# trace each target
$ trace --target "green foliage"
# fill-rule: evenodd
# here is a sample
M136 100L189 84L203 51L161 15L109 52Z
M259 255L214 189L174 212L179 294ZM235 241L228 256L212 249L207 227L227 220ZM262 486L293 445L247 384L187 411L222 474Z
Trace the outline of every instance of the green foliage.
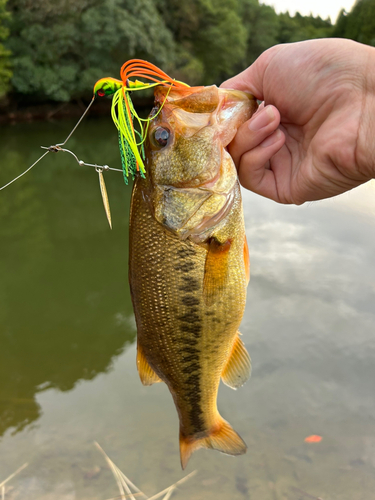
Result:
M4 45L0 43L0 98L4 96L8 89L10 79L12 75L9 59L11 54L10 51L5 49ZM9 30L5 26L3 22L9 18L9 14L6 10L6 4L7 0L0 0L0 41L6 40L9 34Z
M274 8L253 0L112 0L8 0L8 9L12 15L8 25L10 33L5 46L12 52L13 92L38 101L52 100L63 101L90 96L94 83L100 78L107 76L118 77L120 66L129 58L141 58L151 61L178 79L193 85L218 83L247 67L266 49L278 43L289 43L308 39L335 36L347 37L375 46L375 0L359 0L349 14L342 11L335 26L319 17L303 16L298 13L292 16L288 13L276 14ZM11 73L7 61L9 54L0 44L0 96ZM5 0L0 0L0 41L5 39L8 31L4 28Z
M278 43L279 19L274 9L270 6L246 0L246 10L243 19L246 24L248 33L247 52L247 58L245 67L252 63L264 50Z
M323 20L319 17L307 16L302 16L298 13L291 17L289 12L277 14L273 8L267 5L261 4L256 0L240 0L240 9L242 21L246 28L248 34L247 49L246 66L252 63L263 51L272 46L281 43L289 43L309 39L327 37L331 36L332 32L332 26L330 20Z
M192 0L186 3L179 0L159 0L157 4L167 27L173 35L179 49L180 56L177 63L177 68L180 78L191 84L208 84L217 83L233 74L237 66L245 66L247 32L239 14L239 0ZM195 69L192 75L190 71L191 67Z
M307 16L303 16L298 13L297 12L293 18L288 12L279 15L279 33L278 35L279 43L288 43L310 39L323 38L332 36L333 27L330 20L324 20L319 17Z
M334 32L334 36L344 38L349 38L368 45L375 46L375 0L358 0L350 13L347 13L343 10L341 11L336 24Z
M169 67L175 56L175 48L171 34L165 28L160 15L156 9L152 0L101 0L10 0L9 4L13 17L8 45L13 54L14 75L12 81L15 91L22 94L30 94L37 98L64 101L90 93L96 80L106 76L118 77L120 68L126 60L137 56L151 61L165 68Z

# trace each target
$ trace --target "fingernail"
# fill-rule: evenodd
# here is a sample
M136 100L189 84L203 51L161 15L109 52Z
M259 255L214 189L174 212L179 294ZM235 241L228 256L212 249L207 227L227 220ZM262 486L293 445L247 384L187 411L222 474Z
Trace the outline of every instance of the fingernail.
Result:
M267 106L249 122L249 129L253 131L258 131L273 121L275 117L274 111L272 107L271 106Z
M279 129L261 143L261 147L268 147L280 140L282 134L280 130Z

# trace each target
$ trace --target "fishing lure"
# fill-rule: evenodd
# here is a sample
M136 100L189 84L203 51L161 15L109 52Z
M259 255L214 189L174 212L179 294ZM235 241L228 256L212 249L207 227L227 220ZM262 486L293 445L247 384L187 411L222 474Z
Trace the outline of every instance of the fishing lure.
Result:
M112 223L108 196L104 180L103 171L122 171L125 183L128 184L129 174L133 179L138 172L143 178L145 174L145 155L144 146L150 121L156 118L162 109L172 87L183 88L190 87L187 84L173 79L153 64L139 59L132 59L123 65L120 72L121 80L110 77L103 78L97 81L94 86L92 99L83 114L67 137L64 142L46 147L40 146L47 151L24 172L0 188L0 192L29 171L50 152L68 152L74 157L80 166L84 165L94 167L99 176L99 184L107 219L112 230ZM96 99L96 97L112 96L111 116L118 131L120 153L122 170L111 168L107 165L102 166L83 162L71 151L62 147L66 144L81 122ZM158 85L162 85L169 88L164 100L156 113L146 119L139 117L135 109L130 96L131 92L149 89ZM149 83L138 80L137 78L142 78L149 81ZM136 78L133 82L130 78Z
M121 81L110 77L98 80L94 87L94 98L113 95L111 113L115 125L118 131L120 153L125 183L128 184L129 174L134 178L138 171L143 178L145 174L144 158L144 145L150 121L156 118L164 104L172 87L185 88L190 86L172 78L151 63L138 59L127 61L120 70ZM134 107L130 96L130 92L149 89L158 85L162 85L169 88L163 103L154 115L145 119L139 117ZM138 80L132 81L133 77L140 77L152 83L146 83Z

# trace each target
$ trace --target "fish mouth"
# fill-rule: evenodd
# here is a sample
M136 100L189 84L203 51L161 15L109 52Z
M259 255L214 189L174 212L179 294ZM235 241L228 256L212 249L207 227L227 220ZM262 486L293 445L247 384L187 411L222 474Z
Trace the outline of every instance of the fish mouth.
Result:
M249 100L253 101L256 100L255 96L249 92L236 89L229 89L220 87L220 91L224 91L231 97L242 101L244 96Z
M162 113L154 126L164 126L174 131L173 140L162 152L152 152L149 158L150 164L153 168L150 180L150 200L152 213L155 219L169 231L182 240L189 239L201 242L208 238L214 227L221 223L231 210L235 196L235 188L238 184L237 172L227 147L234 137L238 129L254 112L257 107L256 99L250 94L238 90L222 89L212 86L207 88L188 89L181 92L171 90L166 96L166 89L161 89L155 93L157 103L165 101Z

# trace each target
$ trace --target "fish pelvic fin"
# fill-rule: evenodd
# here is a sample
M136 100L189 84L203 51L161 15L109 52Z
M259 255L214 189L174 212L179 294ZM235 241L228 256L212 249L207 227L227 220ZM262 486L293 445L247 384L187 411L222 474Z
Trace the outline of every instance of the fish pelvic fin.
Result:
M137 368L139 373L140 379L143 385L148 386L162 381L161 379L150 366L146 359L142 349L138 343L137 348Z
M235 456L245 454L247 450L247 445L229 423L223 419L219 414L218 417L218 423L213 427L211 431L202 436L202 432L191 436L184 436L180 429L180 448L181 466L184 471L193 452L201 448L213 449L221 452L225 454Z
M228 386L234 389L241 387L251 376L251 359L242 341L239 336L241 332L238 332L235 338L230 356L224 369L221 376L223 382Z

